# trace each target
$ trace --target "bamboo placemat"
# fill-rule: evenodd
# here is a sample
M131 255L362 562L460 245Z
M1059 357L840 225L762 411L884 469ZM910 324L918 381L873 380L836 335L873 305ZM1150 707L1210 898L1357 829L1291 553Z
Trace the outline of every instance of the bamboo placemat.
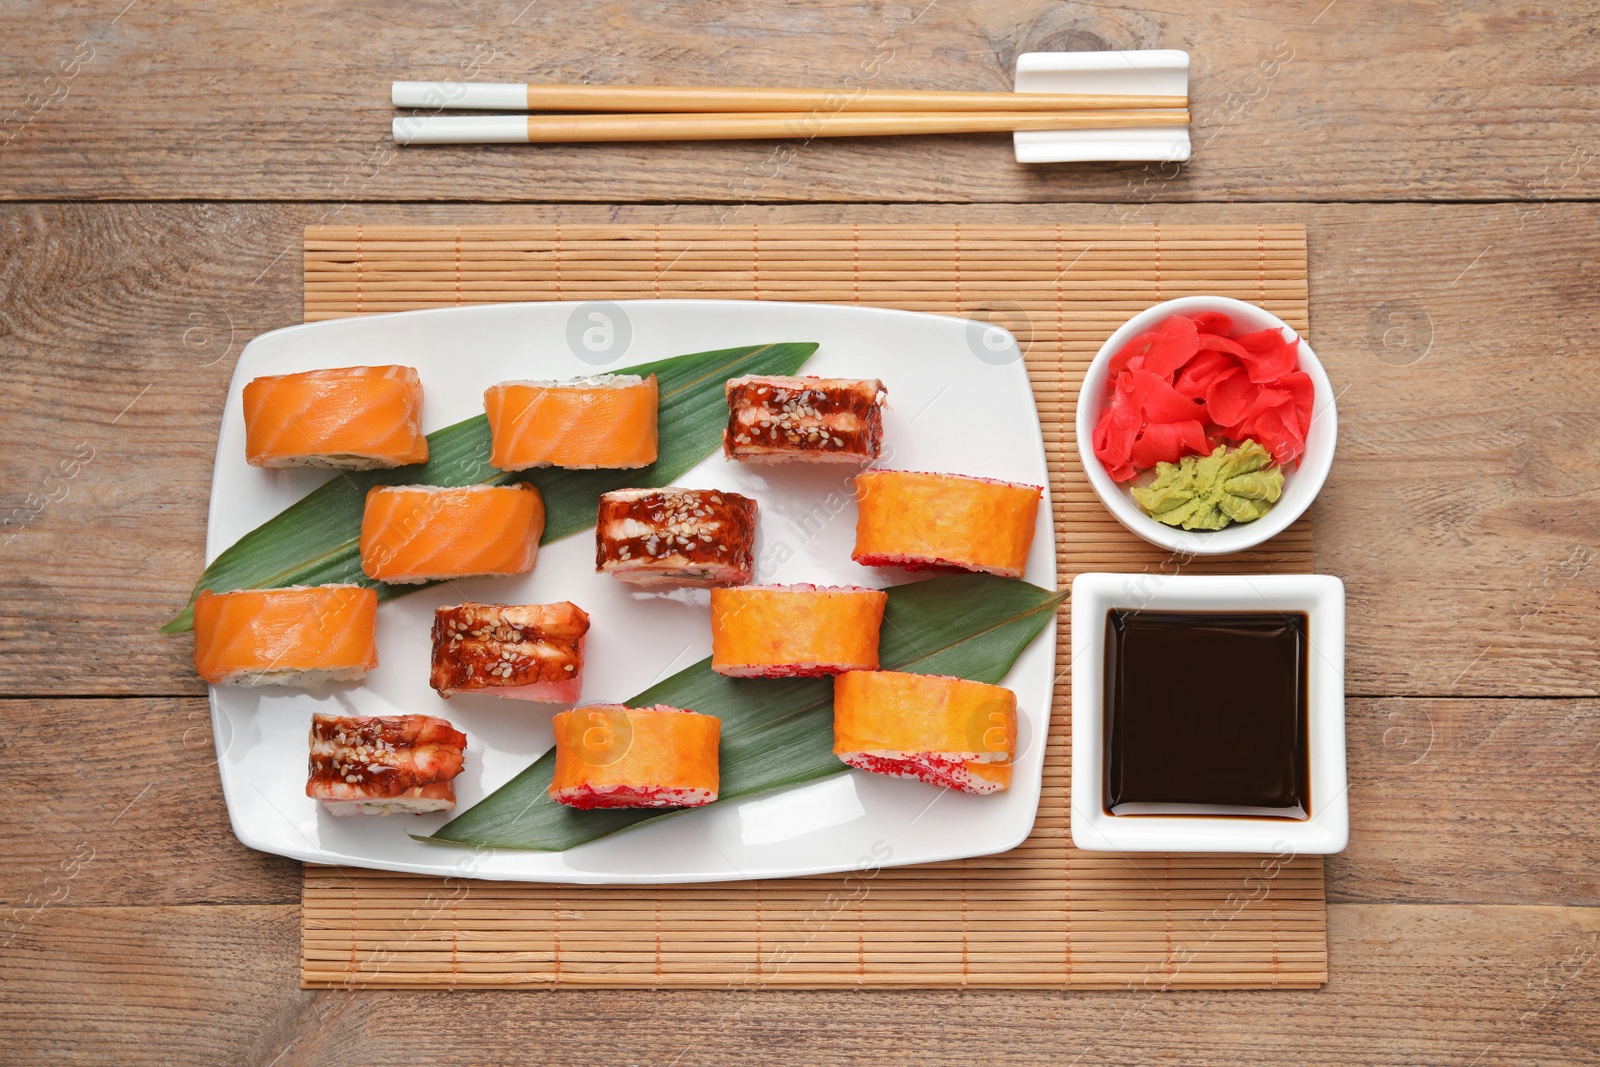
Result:
M308 865L304 873L302 983L307 988L854 987L1305 988L1326 981L1325 896L1320 857L1292 858L1276 870L1260 857L1132 855L1081 852L1068 847L1069 669L1071 644L1064 610L1057 649L1059 669L1038 822L1025 844L1000 856L871 874L694 886L608 888L467 881ZM1262 549L1222 561L1174 559L1126 534L1094 498L1077 460L1072 419L1077 385L1097 346L1130 315L1159 300L1194 293L1221 293L1265 305L1302 332L1307 328L1306 236L1299 226L1081 227L1043 226L715 226L312 227L305 233L305 316L308 321L366 313L503 301L694 297L823 301L990 317L1016 332L1026 354L1049 452L1060 582L1088 570L1144 572L1311 571L1311 525L1303 521Z

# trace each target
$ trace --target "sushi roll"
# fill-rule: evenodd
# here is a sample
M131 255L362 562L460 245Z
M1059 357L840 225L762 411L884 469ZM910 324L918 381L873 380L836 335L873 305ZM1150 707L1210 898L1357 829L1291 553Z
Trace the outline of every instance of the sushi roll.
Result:
M561 711L553 717L556 760L548 795L551 800L579 809L697 807L716 801L718 795L720 719L665 705L634 709L620 705L600 705Z
M754 565L753 548L758 509L755 500L732 492L670 488L659 489L622 489L601 495L598 508L596 570L633 585L738 585L751 581Z
M1023 576L1034 534L1038 507L1043 490L1036 486L966 476L874 469L855 478L858 508L856 539L852 559L866 566L898 566L909 570L958 569L1018 578Z
M555 703L574 703L581 694L584 640L590 625L588 614L570 602L539 605L509 605L470 603L436 608L432 634L431 686L445 699L459 692L482 691L495 696Z
M542 496L532 485L519 484L510 486L381 486L370 489L366 497L359 543L363 572L370 578L393 584L413 584L467 576L520 574L533 569L545 518Z
M656 461L658 453L658 383L655 376L603 375L564 381L508 381L491 386L483 396L492 435L491 463L500 469L513 471L550 466L576 469L645 467Z
M393 467L424 462L429 458L428 442L421 429L422 388L416 369L403 366L357 366L255 378L245 386L242 393L248 464L264 468L315 467L355 470Z
M719 588L711 590L712 670L729 677L806 677L832 675L847 671L877 669L879 633L887 600L886 592L858 587L820 587L804 585Z
M378 663L375 641L377 598L373 589L347 584L235 591L216 594L204 589L194 604L194 664L202 679L214 685L254 686L275 685L309 688L330 682L359 680Z
M881 453L884 388L880 380L751 375L729 380L724 387L730 415L723 439L724 453L730 458L750 462L808 461L864 464L878 457Z
M912 779L969 793L986 794L1008 789L1017 735L1016 695L1002 687L957 678L884 671L842 673L834 681L834 751L845 764L871 772Z
M367 717L315 713L310 732L310 757L306 795L321 802L334 816L416 814L454 810L455 804L454 778L462 772L467 738L444 719L425 715Z

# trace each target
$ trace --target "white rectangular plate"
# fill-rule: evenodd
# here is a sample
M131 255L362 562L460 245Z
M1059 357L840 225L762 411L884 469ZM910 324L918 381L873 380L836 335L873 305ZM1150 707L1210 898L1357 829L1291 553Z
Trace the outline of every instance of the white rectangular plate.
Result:
M283 688L211 688L211 705L221 779L234 832L249 847L303 860L430 874L573 883L660 883L779 877L938 861L1002 852L1025 839L1036 816L1053 685L1054 623L1027 649L1004 681L1019 699L1019 748L1010 791L980 798L859 771L669 817L560 853L460 848L412 840L448 821L445 815L333 818L304 794L309 724L313 711L371 715L418 713L445 717L468 735L467 767L457 780L458 812L469 808L551 747L554 706L471 694L443 700L427 685L434 607L466 600L519 603L573 600L592 616L584 674L585 702L621 701L710 654L707 591L644 593L594 573L594 536L589 530L542 546L534 572L514 579L481 578L446 583L379 605L379 665L362 684L309 693ZM207 560L330 477L327 472L262 470L246 465L240 391L253 377L327 367L394 363L417 367L425 387L424 426L430 432L482 412L482 390L500 380L572 377L698 351L781 341L819 342L801 374L882 378L888 391L883 466L975 475L1048 486L1043 443L1028 376L1015 340L1000 327L949 317L870 308L747 301L644 300L611 304L531 303L420 311L307 324L260 335L246 347L233 374L219 440L207 538ZM759 500L758 581L887 586L910 580L904 572L863 568L850 560L856 515L850 469L810 465L754 467L727 461L718 452L677 481L684 486L738 491ZM1026 576L1034 585L1056 588L1048 494L1041 508Z

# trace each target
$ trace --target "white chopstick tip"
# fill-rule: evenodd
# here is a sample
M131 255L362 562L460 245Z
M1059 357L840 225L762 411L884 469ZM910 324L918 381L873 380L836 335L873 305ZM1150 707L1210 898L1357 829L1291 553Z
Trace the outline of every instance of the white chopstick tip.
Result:
M395 118L392 123L393 138L400 145L528 143L528 119L521 115L485 115L463 116L408 115Z
M396 81L392 83L391 98L394 107L421 109L434 112L449 108L526 111L528 101L526 83L493 83Z

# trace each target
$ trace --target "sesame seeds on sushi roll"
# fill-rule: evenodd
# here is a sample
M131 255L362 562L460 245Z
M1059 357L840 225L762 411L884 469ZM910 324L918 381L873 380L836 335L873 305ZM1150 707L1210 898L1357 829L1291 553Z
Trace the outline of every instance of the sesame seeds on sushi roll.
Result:
M451 578L525 573L534 567L545 518L542 496L534 486L533 485L443 487L427 485L373 487L366 496L360 536L360 550L363 572L370 578L393 584L414 584Z
M863 671L838 675L834 683L834 751L845 764L875 773L910 779L979 795L1008 789L1017 735L1016 697L1003 687L951 677L888 671Z
M665 705L637 709L615 704L583 707L557 713L553 719L556 759L548 795L551 800L579 809L697 807L716 801L720 784L719 755L720 719Z
M752 375L729 380L724 387L730 413L723 440L725 456L747 462L779 462L796 461L864 464L880 456L882 441L882 412L886 392L880 380Z
M490 386L483 396L491 433L491 464L505 471L552 466L572 469L641 468L656 461L658 453L658 382L654 374L647 377L605 374L569 380L509 381Z
M1034 534L1038 508L1043 492L1042 487L968 476L906 471L872 470L855 477L858 514L853 560L866 566L895 566L910 570L938 569L975 571L1020 579L1024 574Z
M442 718L420 715L369 717L315 713L310 732L310 754L306 795L321 802L333 816L415 814L454 810L455 803L454 779L463 769L467 737Z
M732 492L667 487L660 489L622 489L601 495L596 530L596 570L630 584L642 586L675 585L735 585L747 583L753 575L754 555L753 550L758 508L755 500Z
M471 603L436 608L432 634L431 686L445 699L462 692L484 692L493 696L552 703L571 703L581 695L584 641L590 626L589 615L571 602L534 605L510 605Z
M421 428L422 388L417 370L403 366L356 366L259 377L245 385L242 395L248 464L265 468L311 467L358 470L393 467L424 462L429 458L428 441Z
M271 685L312 688L326 683L361 680L378 662L375 640L377 597L372 589L349 584L234 591L217 594L204 589L194 604L194 662L197 673L210 684L249 687Z
M803 584L718 588L711 591L712 670L725 676L770 678L827 676L853 670L872 670L878 666L879 633L887 600L886 592L859 587L823 587Z

